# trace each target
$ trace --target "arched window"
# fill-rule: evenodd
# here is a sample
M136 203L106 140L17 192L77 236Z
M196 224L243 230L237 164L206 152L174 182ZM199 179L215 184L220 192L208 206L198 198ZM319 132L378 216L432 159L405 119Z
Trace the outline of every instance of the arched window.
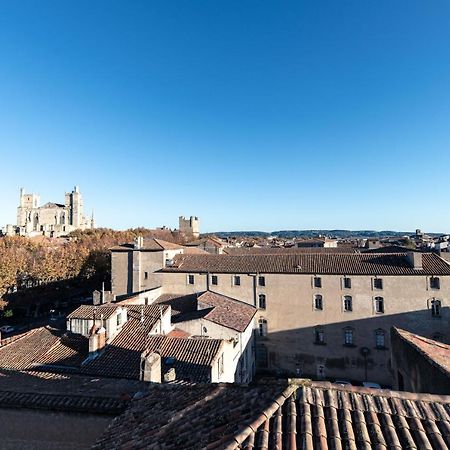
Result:
M262 309L266 309L266 295L264 294L259 294L259 308Z
M381 329L377 329L376 331L375 329L375 344L376 348L385 348L385 339L386 335L385 331Z
M355 345L354 344L354 332L353 328L349 327L345 327L347 328L344 328L344 345L351 346Z
M343 301L343 310L346 312L351 312L353 309L352 301L352 297L350 296L344 296Z
M264 337L267 336L267 328L268 330L267 320L263 318L260 318L259 321L259 335L260 337Z
M437 299L433 298L431 301L431 311L432 317L440 317L441 315L441 301Z
M318 294L317 293L314 297L314 309L317 310L323 310L323 299L322 295Z
M378 313L384 313L384 301L383 297L376 296L374 300L375 304L375 312Z

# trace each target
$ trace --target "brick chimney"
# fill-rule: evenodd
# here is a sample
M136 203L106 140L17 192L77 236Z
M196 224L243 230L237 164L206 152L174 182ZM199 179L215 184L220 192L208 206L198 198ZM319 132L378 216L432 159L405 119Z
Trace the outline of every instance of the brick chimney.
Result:
M157 383L161 383L161 357L157 352L152 352L144 351L141 355L141 370L140 377L141 381L144 381Z
M408 252L407 255L408 261L411 267L415 270L423 270L422 259L422 253L418 252Z
M106 330L103 326L99 328L94 325L91 330L89 337L89 355L88 359L94 359L106 345Z

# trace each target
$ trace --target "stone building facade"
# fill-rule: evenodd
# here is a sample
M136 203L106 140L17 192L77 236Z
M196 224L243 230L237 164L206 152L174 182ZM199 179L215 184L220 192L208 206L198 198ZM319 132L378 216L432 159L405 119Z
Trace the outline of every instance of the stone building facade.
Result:
M90 220L84 216L84 210L83 199L78 186L76 186L73 191L65 194L65 200L64 204L48 202L40 207L40 197L36 194L26 194L23 188L20 191L20 203L17 209L17 221L16 226L7 226L5 234L17 234L30 237L40 235L44 235L50 237L56 237L66 235L71 232L79 229L81 230L95 228L93 216Z
M392 385L394 380L390 354L390 328L395 325L430 338L439 334L443 340L449 341L450 266L437 255L416 253L376 254L350 254L322 253L233 256L229 255L189 255L180 250L167 266L164 261L160 256L160 270L154 265L146 267L145 259L141 259L138 272L145 275L149 288L152 284L161 286L162 292L186 295L210 290L258 307L256 319L256 356L260 368L276 373L319 378L346 378L375 381L385 385ZM122 254L120 263L113 250L112 280L120 277L128 279L130 273L128 259L135 258L131 250L127 258Z

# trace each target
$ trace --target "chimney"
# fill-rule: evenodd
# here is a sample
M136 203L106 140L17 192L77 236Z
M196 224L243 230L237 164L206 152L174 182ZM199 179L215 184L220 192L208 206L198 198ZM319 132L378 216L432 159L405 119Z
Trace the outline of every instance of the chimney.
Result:
M423 270L422 261L422 253L418 252L408 252L407 255L408 261L411 267L415 270Z
M95 325L94 325L91 330L89 338L89 359L94 359L105 346L106 344L106 330L103 326L97 329Z
M139 249L143 248L143 242L144 240L142 236L139 236L135 238L134 247L135 249Z
M144 381L157 383L161 383L161 356L155 352L148 353L145 350L141 355L141 372L140 377L141 381Z
M176 379L176 372L174 367L170 367L164 375L164 381L165 383L175 381Z

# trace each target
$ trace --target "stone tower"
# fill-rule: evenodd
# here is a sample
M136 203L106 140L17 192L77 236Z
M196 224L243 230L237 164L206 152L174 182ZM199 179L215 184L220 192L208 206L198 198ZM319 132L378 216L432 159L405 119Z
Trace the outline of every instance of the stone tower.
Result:
M200 234L200 226L198 217L192 216L188 219L187 220L184 216L180 216L179 219L179 231L189 236L191 236L195 238L198 238Z
M70 209L69 224L76 228L80 228L83 223L83 198L81 195L79 186L75 186L72 192L66 192L65 199L65 206Z
M27 225L31 225L32 218L29 212L34 209L39 208L40 204L40 196L36 194L26 194L24 188L20 188L20 199L19 206L17 209L17 227L27 227Z

